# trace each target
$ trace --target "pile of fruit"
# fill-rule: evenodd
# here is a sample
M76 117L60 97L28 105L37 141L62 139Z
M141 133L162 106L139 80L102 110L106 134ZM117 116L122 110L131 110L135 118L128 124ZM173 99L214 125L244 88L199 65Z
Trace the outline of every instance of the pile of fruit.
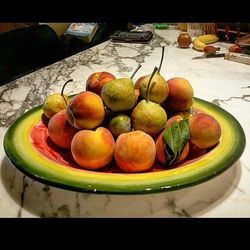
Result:
M217 42L219 39L216 35L212 34L201 35L197 37L192 41L192 39L189 33L185 32L184 32L180 34L177 39L178 45L181 48L189 48L190 44L193 43L193 48L198 51L204 51L208 44L211 44ZM216 52L216 47L215 50Z
M166 80L160 73L164 52L163 46L161 62L159 68L155 67L151 74L139 78L134 85L133 78L140 65L130 78L121 78L117 79L114 75L107 72L96 72L90 75L86 83L86 91L81 92L70 98L63 94L64 88L69 81L65 83L61 93L48 96L45 101L43 107L44 115L49 119L48 126L48 134L53 143L61 148L70 151L74 160L81 168L91 170L100 170L113 160L122 171L135 173L136 172L149 171L156 162L163 164L166 168L173 167L178 163L184 161L194 149L211 149L220 141L221 129L216 119L209 115L193 109L193 89L188 80L178 77Z

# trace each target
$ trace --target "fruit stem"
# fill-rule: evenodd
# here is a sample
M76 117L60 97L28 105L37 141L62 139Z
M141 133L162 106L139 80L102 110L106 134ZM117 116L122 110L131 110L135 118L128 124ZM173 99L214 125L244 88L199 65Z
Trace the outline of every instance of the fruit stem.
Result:
M158 68L156 66L153 71L149 80L149 82L147 86L146 93L146 101L149 102L149 93L151 81L156 72L157 72Z
M133 73L130 78L132 81L132 79L140 68L141 68L141 64L139 64L136 69Z
M162 54L160 63L158 71L159 75L160 73L160 72L163 60L164 56L164 54L165 46L162 46Z
M61 91L61 95L63 98L67 106L67 102L63 94L64 89L65 87L68 83L73 81L73 79L69 79L71 80L66 81L63 86Z

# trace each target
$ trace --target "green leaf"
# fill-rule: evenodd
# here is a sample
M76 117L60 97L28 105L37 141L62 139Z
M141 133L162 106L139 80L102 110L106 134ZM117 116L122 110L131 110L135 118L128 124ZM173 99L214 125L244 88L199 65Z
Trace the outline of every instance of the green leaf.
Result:
M179 158L182 152L190 137L189 128L189 124L188 119L184 119L178 122L174 121L168 128L167 127L163 134L164 142L164 150L166 163L170 164L168 165L170 166L174 164Z

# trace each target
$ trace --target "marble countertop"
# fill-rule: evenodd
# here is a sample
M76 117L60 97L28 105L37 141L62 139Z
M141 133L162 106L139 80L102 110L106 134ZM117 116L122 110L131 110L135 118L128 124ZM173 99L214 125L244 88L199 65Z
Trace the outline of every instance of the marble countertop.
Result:
M108 41L32 73L0 87L0 217L250 217L250 147L248 139L250 134L250 118L249 114L250 104L250 66L218 58L191 60L202 53L191 49L181 49L177 47L176 41L180 31L175 29L163 30L153 30L151 25L144 25L141 30L152 30L154 34L153 40L148 44L137 44L115 43ZM165 44L165 55L161 71L166 80L177 76L187 78L193 86L195 97L214 103L232 114L239 122L243 128L247 139L245 150L238 162L222 174L206 182L180 190L160 193L139 195L123 195L84 193L65 190L40 183L22 174L10 161L6 155L3 146L4 135L8 128L18 117L31 108L42 104L46 96L54 92L60 92L63 83L69 79L74 79L74 85L67 85L67 93L72 95L85 89L86 81L89 75L96 71L109 71L117 77L129 77L140 62L142 66L136 75L136 79L151 72L155 66L160 64L161 48ZM223 43L217 43L223 53L231 45Z

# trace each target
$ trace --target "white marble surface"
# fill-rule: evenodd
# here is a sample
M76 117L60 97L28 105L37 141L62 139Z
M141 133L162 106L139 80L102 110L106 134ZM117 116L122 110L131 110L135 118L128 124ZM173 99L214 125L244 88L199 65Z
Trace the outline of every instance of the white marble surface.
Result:
M250 66L224 60L223 58L195 60L191 58L202 54L191 49L179 49L176 44L176 39L180 31L176 30L156 30L152 41L147 45L135 44L116 44L109 41L87 50L0 87L0 217L250 217L250 147L248 139L250 135ZM159 65L162 44L166 46L164 59L161 74L167 79L177 76L183 77L189 80L193 87L195 96L218 105L229 112L237 119L244 129L247 140L245 150L238 162L224 173L202 184L176 191L152 194L138 195L115 195L83 193L64 190L40 183L22 174L8 159L3 148L3 140L5 132L12 122L32 107L42 104L46 95L60 91L63 83L70 78L74 79L74 86L69 84L67 90L68 94L76 93L85 89L85 82L89 75L96 71L109 71L117 77L129 77L138 64L142 63L142 67L136 75L136 79L151 72L154 67ZM231 45L218 43L223 53ZM151 25L146 25L142 29L151 29Z

